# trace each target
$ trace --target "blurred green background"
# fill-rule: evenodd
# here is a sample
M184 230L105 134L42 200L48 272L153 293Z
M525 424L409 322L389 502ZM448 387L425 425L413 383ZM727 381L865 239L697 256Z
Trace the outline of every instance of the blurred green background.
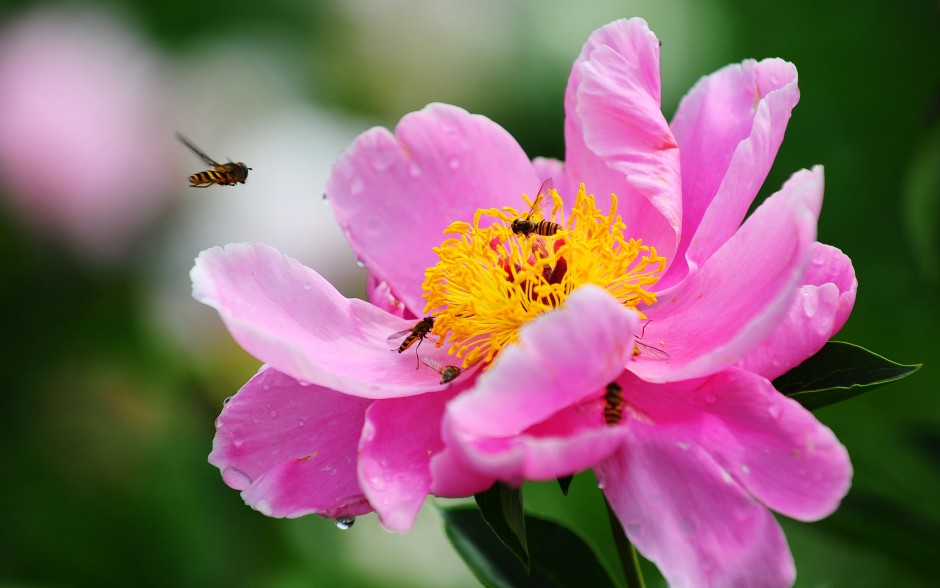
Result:
M798 65L802 97L762 196L773 193L797 169L823 163L828 184L818 237L852 257L860 285L854 314L839 336L903 363L925 363L925 369L899 383L817 413L849 449L855 469L854 487L837 514L811 526L782 520L798 567L798 586L937 586L936 553L940 543L940 359L936 340L940 325L940 5L932 0L893 3L712 1L598 2L578 8L567 2L366 1L189 3L178 0L149 3L128 1L76 6L17 1L0 6L0 293L5 383L0 418L0 586L473 586L477 583L448 547L433 505L425 505L415 531L404 536L387 533L368 515L345 533L318 517L273 521L249 509L206 460L222 403L259 365L232 343L214 312L191 299L187 272L199 250L233 241L267 241L319 271L350 296L362 295L364 278L320 198L331 162L355 135L374 124L392 126L405 114L433 101L449 102L488 116L512 132L529 154L563 157L562 97L571 63L592 30L617 17L643 16L662 41L663 105L668 117L698 77L745 58L782 57ZM30 85L15 76L42 70L50 40L61 39L77 84L86 84L106 115L63 130L56 117L67 117L77 101L68 81L25 100L67 149L55 151L3 116L5 101ZM606 520L591 474L577 477L566 500L552 483L526 486L527 507L570 522L614 565ZM183 180L201 164L172 137L180 129L214 158L244 161L254 168L245 187L189 190ZM117 61L83 64L83 42ZM122 144L97 177L89 175L110 147L118 135ZM67 205L54 198L86 183ZM146 126L123 120L146 117Z

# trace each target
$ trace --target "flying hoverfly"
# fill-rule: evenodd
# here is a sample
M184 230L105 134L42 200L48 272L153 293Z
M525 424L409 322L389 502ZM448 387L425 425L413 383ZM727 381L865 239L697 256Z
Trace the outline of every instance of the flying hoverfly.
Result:
M441 374L440 384L446 384L454 380L463 371L460 367L452 365L443 366L440 362L435 359L428 357L422 357L421 362L432 369Z
M417 322L412 328L403 330L392 334L388 338L389 342L405 337L404 341L397 347L397 352L401 353L410 348L416 341L419 345L416 348L416 358L418 357L417 353L418 349L425 338L429 338L429 334L434 324L434 316L426 316ZM419 364L416 369L421 366Z
M604 407L603 414L605 422L609 427L618 424L622 418L625 405L622 393L622 387L616 382L611 382L606 387L604 398Z
M208 156L181 134L177 133L178 139L204 161L208 165L215 168L194 174L188 177L191 187L206 188L214 184L234 186L237 182L244 184L250 169L243 163L230 162L221 165Z
M534 214L540 210L543 201L547 193L554 189L552 178L548 178L542 184L536 196L528 213L520 217L513 220L511 224L511 229L514 234L524 237L534 233L543 236L551 236L561 229L561 225L545 219L535 222L531 220Z

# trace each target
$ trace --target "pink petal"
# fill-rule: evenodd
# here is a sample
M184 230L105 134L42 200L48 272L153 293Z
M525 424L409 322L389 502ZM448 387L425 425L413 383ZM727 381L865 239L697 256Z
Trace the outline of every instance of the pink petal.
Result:
M778 59L758 61L748 60L739 65L731 65L699 81L681 103L671 126L680 148L683 198L682 241L677 257L661 284L667 286L680 281L688 269L685 254L693 267L699 267L735 232L764 181L779 149L791 113L799 99L796 68L791 64Z
M541 316L521 329L519 344L510 346L501 351L494 364L478 378L476 386L453 401L448 409L449 421L463 435L494 437L507 437L518 434L561 410L594 394L621 373L633 351L633 335L639 322L636 313L617 302L609 293L593 285L579 287L570 295L563 306Z
M417 316L423 315L424 303L421 286L426 268L438 261L432 249L444 240L443 230L455 220L472 221L475 209L524 204L520 194L536 192L540 182L523 150L505 130L488 119L449 105L434 104L403 118L393 134L386 129L376 127L364 133L338 158L327 186L327 192L340 224L347 235L353 249L377 279L389 283L393 295Z
M803 284L782 321L765 341L735 365L759 374L769 379L776 378L815 354L844 324L854 305L858 285L851 260L836 248L819 243L813 243L811 261Z
M567 201L573 202L576 194L578 186L569 186L563 185L566 175L564 162L553 158L535 157L532 162L536 177L542 179L552 178L555 187L563 198L570 194L570 199ZM570 192L573 188L574 192Z
M292 518L312 513L327 517L355 516L372 511L359 487L356 472L356 452L365 412L371 401L312 385L305 385L275 370L264 367L228 401L216 422L217 431L209 461L220 469L224 480L230 487L241 491L246 503L268 516Z
M575 187L583 181L589 193L596 194L600 210L607 210L606 196L616 192L619 202L618 210L623 217L631 236L641 238L671 260L677 245L682 215L679 170L679 150L660 108L659 42L641 18L612 22L593 33L573 66L565 98L568 185Z
M684 445L661 426L637 426L628 428L629 440L623 448L596 468L600 485L629 538L643 556L655 563L670 586L696 587L757 586L790 586L795 578L795 569L784 535L774 518L766 508L752 500L734 481L727 472L699 447Z
M632 372L649 381L678 381L714 373L752 351L777 327L793 300L802 280L816 234L816 223L822 199L823 185L822 168L795 173L779 192L767 199L729 240L696 272L647 312L651 319L645 330L643 342L661 349L671 356L666 360L639 355L629 366Z
M440 425L446 403L455 395L455 390L406 398L375 401L368 410L359 447L359 482L384 527L391 531L404 532L410 529L431 486L430 458L444 447L440 437Z
M373 305L393 315L410 319L417 319L420 318L407 311L402 302L395 298L388 283L380 280L370 273L367 278L366 291L368 301Z
M346 299L317 273L265 244L234 244L201 252L191 273L194 298L218 310L236 341L251 354L291 377L342 392L368 398L381 398L407 396L442 388L433 372L418 368L415 352L395 353L388 339L394 333L413 327L415 321L401 319L358 299ZM420 350L422 354L446 361L446 351L425 343Z
M599 399L568 407L518 435L498 438L468 435L454 428L445 419L445 433L448 443L471 468L518 486L525 480L549 480L576 473L593 466L616 450L622 442L625 428L605 426L602 415L603 401ZM599 397L603 391L595 391Z
M763 504L780 513L804 521L821 519L833 512L849 489L852 472L847 452L829 429L817 421L812 414L795 401L777 392L766 378L735 368L730 369L705 379L667 384L652 384L626 375L622 380L625 401L656 427L657 433L685 446L700 446L727 475Z
M496 481L495 477L475 471L463 457L461 453L446 446L442 451L431 456L430 467L432 478L430 491L434 496L452 498L467 497L482 492L490 487Z

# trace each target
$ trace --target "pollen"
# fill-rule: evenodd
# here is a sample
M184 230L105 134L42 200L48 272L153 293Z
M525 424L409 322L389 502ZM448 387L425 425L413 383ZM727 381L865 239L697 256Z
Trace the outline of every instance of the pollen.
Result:
M626 226L617 211L617 197L611 194L611 209L605 214L597 209L593 195L588 195L582 183L573 208L566 218L562 200L555 189L547 191L553 203L547 222L558 223L554 231L513 232L513 220L527 218L534 226L544 220L537 204L528 214L509 207L477 210L472 223L461 221L453 222L444 232L450 237L434 250L440 261L426 270L424 284L425 312L435 317L433 332L439 336L438 347L447 339L451 345L450 352L462 361L463 369L482 361L489 364L505 346L517 343L521 327L543 313L561 305L574 290L583 285L594 284L605 289L625 306L633 308L644 319L641 307L655 303L657 295L648 288L657 282L666 264L665 258L657 254L654 247L643 245L641 240L624 237Z

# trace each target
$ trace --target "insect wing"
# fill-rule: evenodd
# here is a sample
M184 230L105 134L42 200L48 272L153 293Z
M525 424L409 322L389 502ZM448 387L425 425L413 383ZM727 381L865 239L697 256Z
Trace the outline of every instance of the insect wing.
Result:
M218 168L222 167L219 163L215 161L203 152L180 133L177 133L177 138L185 145L202 159L206 164L211 166L214 168Z
M546 195L550 190L554 189L553 180L550 176L542 184L533 202L528 216L530 217L540 210Z
M392 345L392 349L397 349L399 346L399 344L394 342L412 333L414 329L406 329L392 334L387 338L388 342Z
M643 343L637 340L634 341L635 349L634 355L641 355L663 359L671 358L669 354L662 350Z
M443 365L437 360L433 358L429 357L421 357L421 362L435 371L443 375L444 369Z

